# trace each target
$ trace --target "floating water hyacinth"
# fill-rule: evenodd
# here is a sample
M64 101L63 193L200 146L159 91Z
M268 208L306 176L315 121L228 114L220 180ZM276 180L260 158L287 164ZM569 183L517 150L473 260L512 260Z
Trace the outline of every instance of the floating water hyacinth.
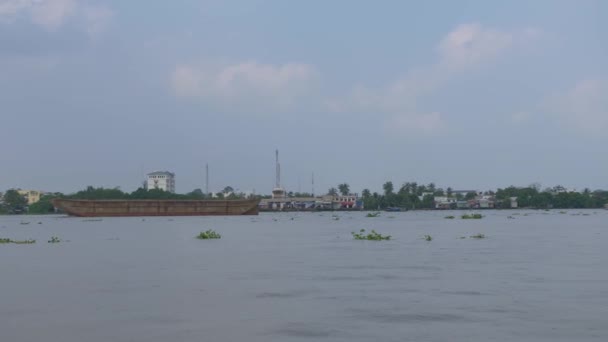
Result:
M386 240L390 240L391 236L384 236L374 230L371 230L371 232L367 234L365 234L365 229L361 229L359 233L351 232L352 235L355 240L370 240L375 241Z
M7 238L0 238L0 244L7 244L11 243L14 244L32 244L36 242L37 241L32 239L24 240L14 240Z
M369 213L365 216L367 217L370 217L371 218L380 216L380 212L375 212L371 213Z
M62 241L58 238L59 237L54 236L53 235L49 241L48 239L48 243L58 243Z
M213 230L209 229L209 230L200 233L197 237L199 239L220 239L221 237L222 236Z
M482 219L483 217L483 215L479 214L465 214L460 217L463 219Z
M470 236L470 238L481 239L483 239L487 237L483 234L480 233L475 235Z
M429 235L424 235L424 239L429 242L432 241L432 237Z

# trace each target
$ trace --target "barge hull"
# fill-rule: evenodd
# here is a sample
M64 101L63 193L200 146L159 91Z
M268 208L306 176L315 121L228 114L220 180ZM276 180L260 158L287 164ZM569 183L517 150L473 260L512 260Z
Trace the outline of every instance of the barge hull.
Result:
M85 217L107 217L146 216L201 216L224 215L258 215L259 199L245 200L89 200L67 199L55 199L51 201L55 207L72 216Z

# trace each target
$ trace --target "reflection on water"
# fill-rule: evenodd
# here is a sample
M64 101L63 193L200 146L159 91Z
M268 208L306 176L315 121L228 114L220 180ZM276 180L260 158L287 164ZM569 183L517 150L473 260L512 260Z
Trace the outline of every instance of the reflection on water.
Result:
M0 329L3 341L313 341L608 341L607 311L608 293L606 211L568 211L568 216L555 211L521 211L486 211L484 220L447 220L442 217L459 212L413 212L384 214L376 218L366 218L364 213L337 213L338 221L328 213L295 213L263 214L257 217L109 218L94 221L54 216L32 217L0 216L0 238L37 239L36 245L0 245L1 282ZM390 241L353 241L351 232L370 228L393 237ZM195 240L197 233L212 228L223 236L220 240ZM52 235L61 238L61 243L47 244ZM467 238L478 233L485 234L485 239ZM21 221L42 222L34 225L20 225ZM425 241L424 235L432 235L432 241Z

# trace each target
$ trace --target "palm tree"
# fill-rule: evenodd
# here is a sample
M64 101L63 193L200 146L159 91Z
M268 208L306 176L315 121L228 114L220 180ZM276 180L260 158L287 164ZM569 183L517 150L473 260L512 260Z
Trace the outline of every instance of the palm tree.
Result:
M341 183L343 184L339 184L338 187L339 190L342 195L345 196L349 195L350 189L349 190L349 185L346 183Z
M333 196L337 196L338 194L338 192L336 188L333 187L328 190L328 195Z
M386 196L387 196L393 193L394 187L392 182L391 181L387 181L389 182L384 183L383 188Z

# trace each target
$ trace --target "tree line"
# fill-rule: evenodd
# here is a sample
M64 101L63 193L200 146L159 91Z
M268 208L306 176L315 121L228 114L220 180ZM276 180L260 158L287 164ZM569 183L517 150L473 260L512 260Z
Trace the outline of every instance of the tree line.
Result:
M510 186L504 189L500 188L495 191L489 190L481 194L493 197L497 208L511 208L511 197L517 198L518 207L523 208L548 209L553 208L565 209L580 208L604 208L608 203L608 190L595 190L585 189L581 192L567 191L562 185L542 190L536 185L531 185L527 187L520 187ZM465 193L460 192L456 193L450 186L445 189L437 187L433 182L425 185L414 182L406 182L396 190L394 185L390 180L382 185L383 193L372 192L368 189L364 189L361 194L365 209L385 209L389 207L398 207L408 209L431 209L435 207L434 197L443 196L459 200L471 200L476 198L478 193L473 191ZM328 194L336 193L335 187L328 190Z
M49 193L42 196L39 201L28 206L26 198L19 194L17 190L7 190L2 197L0 208L0 214L19 214L23 213L38 214L53 213L54 209L50 199L57 198L80 199L182 199L200 200L205 199L237 199L246 197L243 193L236 193L232 187L227 186L220 192L213 195L204 193L200 188L184 194L179 194L167 192L160 189L149 189L140 188L130 193L122 191L118 188L89 187L73 194ZM519 208L551 209L604 208L608 203L608 191L585 189L581 192L567 191L562 185L542 190L536 185L525 187L518 187L512 186L494 191L486 191L482 193L494 197L497 208L510 208L510 198L516 197ZM414 182L406 182L396 190L392 181L387 181L382 185L383 193L372 192L368 189L364 189L361 194L364 207L371 210L395 207L410 209L431 209L435 208L434 196L444 196L458 200L471 200L477 196L477 192L455 193L451 187L445 189L437 187L433 182L425 185ZM350 194L350 186L345 182L329 189L326 194L336 196L340 194L345 196ZM313 197L310 193L290 193L288 197ZM266 198L271 196L254 196L261 198Z
M6 191L2 197L2 202L0 205L0 214L20 214L24 213L33 214L45 214L54 212L54 207L50 201L54 198L79 199L97 200L108 199L122 199L126 200L141 199L164 199L187 200L220 199L237 199L246 198L245 194L235 192L233 188L229 186L225 187L221 192L214 194L206 194L199 188L185 194L180 194L167 192L161 189L149 189L139 188L131 193L122 191L118 188L108 188L88 186L87 188L72 194L54 193L49 193L42 195L39 201L28 206L26 197L22 195L16 190L12 189Z

